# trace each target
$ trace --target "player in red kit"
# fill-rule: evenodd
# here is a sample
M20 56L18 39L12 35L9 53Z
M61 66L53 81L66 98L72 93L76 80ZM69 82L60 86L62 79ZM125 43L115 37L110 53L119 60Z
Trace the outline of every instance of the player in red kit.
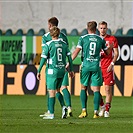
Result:
M117 39L113 36L107 34L107 23L104 21L103 21L99 23L99 25L98 29L100 33L100 36L104 38L106 42L106 45L110 44L114 45L113 46L112 50L109 55L106 55L102 50L101 53L101 63L102 75L104 83L106 96L106 97L105 103L106 101L105 105L102 98L101 97L100 109L99 116L109 117L109 109L111 108L112 94L112 88L115 83L114 69L114 65L117 59L119 54L118 49L118 43Z

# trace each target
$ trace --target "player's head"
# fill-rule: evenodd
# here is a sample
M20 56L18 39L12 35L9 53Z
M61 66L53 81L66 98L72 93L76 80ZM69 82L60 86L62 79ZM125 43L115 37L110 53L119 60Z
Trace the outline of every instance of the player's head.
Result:
M105 37L108 29L107 26L107 22L103 21L101 21L98 26L98 29L100 33L100 35L104 37L104 35Z
M88 32L95 33L96 31L97 23L95 21L91 21L87 23L87 26Z
M60 33L60 29L58 27L54 26L50 28L50 33L51 37L55 38L59 38L58 37Z
M54 26L56 26L57 27L59 22L57 18L55 17L50 17L52 18L48 19L48 27L49 29Z

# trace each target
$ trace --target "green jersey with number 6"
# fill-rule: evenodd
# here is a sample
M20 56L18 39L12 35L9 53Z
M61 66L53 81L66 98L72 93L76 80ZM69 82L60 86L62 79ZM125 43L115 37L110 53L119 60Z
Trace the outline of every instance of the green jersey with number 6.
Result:
M68 45L66 44L67 43L59 39L55 40L52 40L48 42L45 44L44 44L43 48L44 46L41 57L46 58L44 59L48 59L47 62L47 68L46 75L48 76L57 77L55 78L60 78L64 77L65 71L66 61L66 57L68 57L68 59L70 62L71 65L72 63L72 61L70 51L68 48Z
M106 50L107 48L105 44L106 44L105 40L99 36L95 34L86 34L88 35L81 36L79 39L77 47L82 49L83 62L82 63L82 69L86 70L87 71L95 71L99 70L100 64L100 53L101 49Z

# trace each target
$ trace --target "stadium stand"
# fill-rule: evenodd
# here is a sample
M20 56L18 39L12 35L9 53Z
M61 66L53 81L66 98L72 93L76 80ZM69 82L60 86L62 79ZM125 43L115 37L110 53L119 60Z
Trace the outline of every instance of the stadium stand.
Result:
M122 36L123 34L123 29L121 28L122 29L117 29L117 30L114 35L117 36Z
M87 34L88 34L88 33L87 29L83 29L81 33L81 36Z
M71 33L69 34L72 36L78 36L79 34L77 29L72 29Z
M41 28L43 29L40 29L37 35L39 36L43 36L46 32L45 33L45 29Z
M34 36L34 30L32 28L28 30L26 34L26 36Z
M20 36L24 35L23 32L23 30L22 29L18 29L16 33L15 34L16 36Z
M5 35L8 36L12 36L13 34L12 30L11 29L7 29L9 30L6 30Z
M109 35L113 34L111 33L111 29L108 29L107 32L108 36Z
M65 34L66 35L67 35L67 31L64 27L62 30L61 28L61 32Z
M31 36L35 36L33 35L39 36L43 36L46 32L44 28L41 28L38 33L35 34L35 33L34 29L30 28L27 32L28 33L24 33L23 29L18 29L14 35L12 29L7 29L4 33L0 28L0 36L4 36L2 35L9 36L13 36L11 35L20 36L24 36L22 35ZM107 33L107 34L117 36L133 36L133 29L131 28L128 30L126 34L123 34L123 30L121 27L120 29L117 29L115 33L112 33L110 28L109 30L108 28ZM83 29L81 33L80 34L76 28L72 29L70 33L67 33L67 31L64 27L62 30L61 28L61 32L65 34L65 35L74 36L80 36L84 35L88 33L87 30L88 29ZM96 30L96 34L99 35L99 32L97 28Z
M129 29L127 32L126 36L133 36L133 29Z
M100 34L97 28L96 30L96 34L99 35L100 35Z

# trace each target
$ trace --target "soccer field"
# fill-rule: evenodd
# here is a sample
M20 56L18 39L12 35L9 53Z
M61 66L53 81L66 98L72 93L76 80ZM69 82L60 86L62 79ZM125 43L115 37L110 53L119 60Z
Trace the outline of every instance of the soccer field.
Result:
M89 96L88 99L88 117L87 117L83 119L79 119L78 116L81 112L81 107L80 98L77 96L72 96L73 116L73 117L65 119L61 119L61 108L59 104L58 100L56 100L55 111L55 119L51 120L44 120L38 116L45 111L46 111L46 100L47 100L46 96L39 96L31 95L17 96L1 95L0 98L0 133L61 133L65 132L70 133L132 133L133 131L133 98L131 97L113 97L112 106L111 110L110 111L110 118L103 118L93 119L93 96Z

